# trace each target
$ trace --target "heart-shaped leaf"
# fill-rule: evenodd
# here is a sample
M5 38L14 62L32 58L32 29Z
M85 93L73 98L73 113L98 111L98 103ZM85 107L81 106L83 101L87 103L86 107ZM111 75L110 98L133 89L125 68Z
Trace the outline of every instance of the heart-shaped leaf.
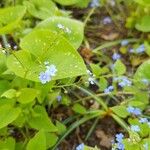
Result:
M81 44L83 39L84 33L84 27L82 22L72 19L63 17L53 17L49 18L43 21L37 25L37 28L45 28L51 30L51 31L55 31L63 36L77 49Z

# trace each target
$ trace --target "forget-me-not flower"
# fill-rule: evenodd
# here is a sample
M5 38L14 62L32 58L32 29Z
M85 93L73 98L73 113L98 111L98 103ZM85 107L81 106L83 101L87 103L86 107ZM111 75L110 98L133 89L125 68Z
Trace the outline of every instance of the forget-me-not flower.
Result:
M124 150L124 144L122 143L117 143L117 149L120 150Z
M117 60L121 58L121 55L117 53L114 53L112 57L113 60Z
M131 86L132 83L127 77L123 76L124 77L119 77L118 79L119 83L118 84L120 87ZM114 79L117 80L117 79L118 78Z
M111 18L107 16L107 18L106 16L103 20L103 23L104 25L109 24L112 22Z
M47 70L45 71L51 76L55 76L57 71L56 66L52 64L53 65L47 66L46 65Z
M137 116L142 114L141 111L141 109L130 106L128 106L127 111L132 114Z
M140 131L140 127L137 125L131 125L131 131L135 132L139 132Z
M100 2L99 1L101 0L92 0L90 4L90 7L99 7L100 6Z
M122 46L127 46L129 42L128 40L122 40L121 45Z
M114 90L114 87L112 85L108 87L104 90L104 93L108 94L109 93Z
M117 134L116 134L115 138L116 136L116 141L120 143L121 143L124 137L125 136L121 133Z
M51 78L47 72L41 72L39 76L39 78L42 84L46 84L45 83L50 81L51 79Z
M144 44L142 44L137 48L134 50L138 53L143 53L145 51L145 47Z
M82 143L83 144L79 144L76 148L76 150L84 150L84 144Z
M62 98L61 94L60 96L59 94L56 98L58 102L61 102Z
M142 123L148 123L148 119L146 118L140 118L139 122Z

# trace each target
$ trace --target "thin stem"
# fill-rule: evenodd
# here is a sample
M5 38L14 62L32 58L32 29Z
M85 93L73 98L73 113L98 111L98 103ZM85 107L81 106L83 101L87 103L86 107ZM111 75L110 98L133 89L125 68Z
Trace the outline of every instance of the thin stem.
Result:
M92 50L92 52L96 53L98 51L102 49L111 47L117 45L121 43L123 39L122 40L118 40L110 42L107 42L103 44ZM131 39L126 39L124 40L128 40L129 43L141 41L138 39L133 39L135 38Z
M85 27L91 16L94 12L96 8L97 7L93 7L89 12L85 20L84 21L84 27Z
M107 105L100 99L92 93L89 91L77 85L74 85L75 87L79 89L85 93L89 95L93 98L106 110L108 109Z

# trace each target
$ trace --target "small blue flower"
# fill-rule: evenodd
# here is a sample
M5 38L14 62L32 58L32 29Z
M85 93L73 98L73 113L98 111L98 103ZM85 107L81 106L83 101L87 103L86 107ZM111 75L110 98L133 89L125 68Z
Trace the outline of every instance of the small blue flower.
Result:
M57 71L56 66L54 65L49 65L51 66L46 66L47 70L45 71L51 76L55 76Z
M131 131L135 132L139 132L140 131L140 127L137 125L131 125Z
M39 78L42 84L46 84L45 83L50 81L51 79L51 78L47 72L41 72L39 76Z
M143 53L145 51L145 47L144 44L141 44L138 48L137 47L135 51L138 53Z
M99 0L92 0L91 4L90 2L90 7L99 7L100 5Z
M148 119L146 118L140 118L139 122L142 123L148 123Z
M120 150L124 150L125 148L124 149L124 144L122 143L117 143L117 149Z
M113 60L117 60L121 58L121 55L117 53L114 53L112 57Z
M118 84L120 87L131 86L132 82L130 80L129 81L127 77L122 77L119 79L120 81Z
M114 90L114 87L112 86L107 87L104 91L104 93L108 94L109 93Z
M106 16L103 20L103 23L104 25L109 24L112 22L111 18L107 16L107 18Z
M83 143L79 145L76 147L76 150L84 150L84 144Z
M137 116L142 114L141 111L141 109L132 107L133 106L129 106L127 109L128 112L132 114Z
M124 137L125 136L121 133L117 134L116 134L115 138L116 136L116 141L120 143L121 143Z
M122 40L121 45L122 46L127 46L129 42L128 40Z
M56 98L58 102L61 102L62 98L61 94L60 96L59 94Z

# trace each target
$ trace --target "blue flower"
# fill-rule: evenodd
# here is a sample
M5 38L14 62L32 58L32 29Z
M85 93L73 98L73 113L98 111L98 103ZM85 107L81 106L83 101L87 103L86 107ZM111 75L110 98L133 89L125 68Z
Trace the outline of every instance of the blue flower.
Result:
M117 146L118 150L124 150L124 144L122 143L117 143Z
M121 55L117 53L114 53L112 57L113 60L116 60L121 58Z
M79 145L76 147L76 150L84 150L84 144L83 143Z
M92 0L91 4L90 2L90 7L99 7L100 3L99 4L99 0Z
M54 65L49 65L51 66L46 66L47 70L45 71L51 76L55 76L57 71L56 66Z
M119 79L118 77L119 83L118 84L120 87L131 86L132 82L130 80L129 81L127 77L120 77Z
M106 16L103 20L103 23L104 25L109 24L112 22L111 18L107 16L107 18Z
M51 78L47 72L41 72L39 76L39 78L42 84L46 84L45 83L50 81L51 79Z
M127 46L129 42L128 40L122 40L121 45L122 46Z
M141 115L141 109L130 106L127 108L127 111L132 114L137 116L140 115Z
M142 123L148 123L148 119L146 118L140 118L139 122Z
M104 93L108 94L109 93L114 90L114 87L112 86L107 87L104 91Z
M121 143L124 137L125 136L121 133L117 134L116 135L116 141L120 143Z
M134 50L138 53L143 53L145 51L145 47L144 44L142 44L137 48Z
M139 132L140 131L140 127L137 125L131 125L131 131L135 132Z
M61 102L62 98L61 94L60 96L59 94L56 98L58 102Z

